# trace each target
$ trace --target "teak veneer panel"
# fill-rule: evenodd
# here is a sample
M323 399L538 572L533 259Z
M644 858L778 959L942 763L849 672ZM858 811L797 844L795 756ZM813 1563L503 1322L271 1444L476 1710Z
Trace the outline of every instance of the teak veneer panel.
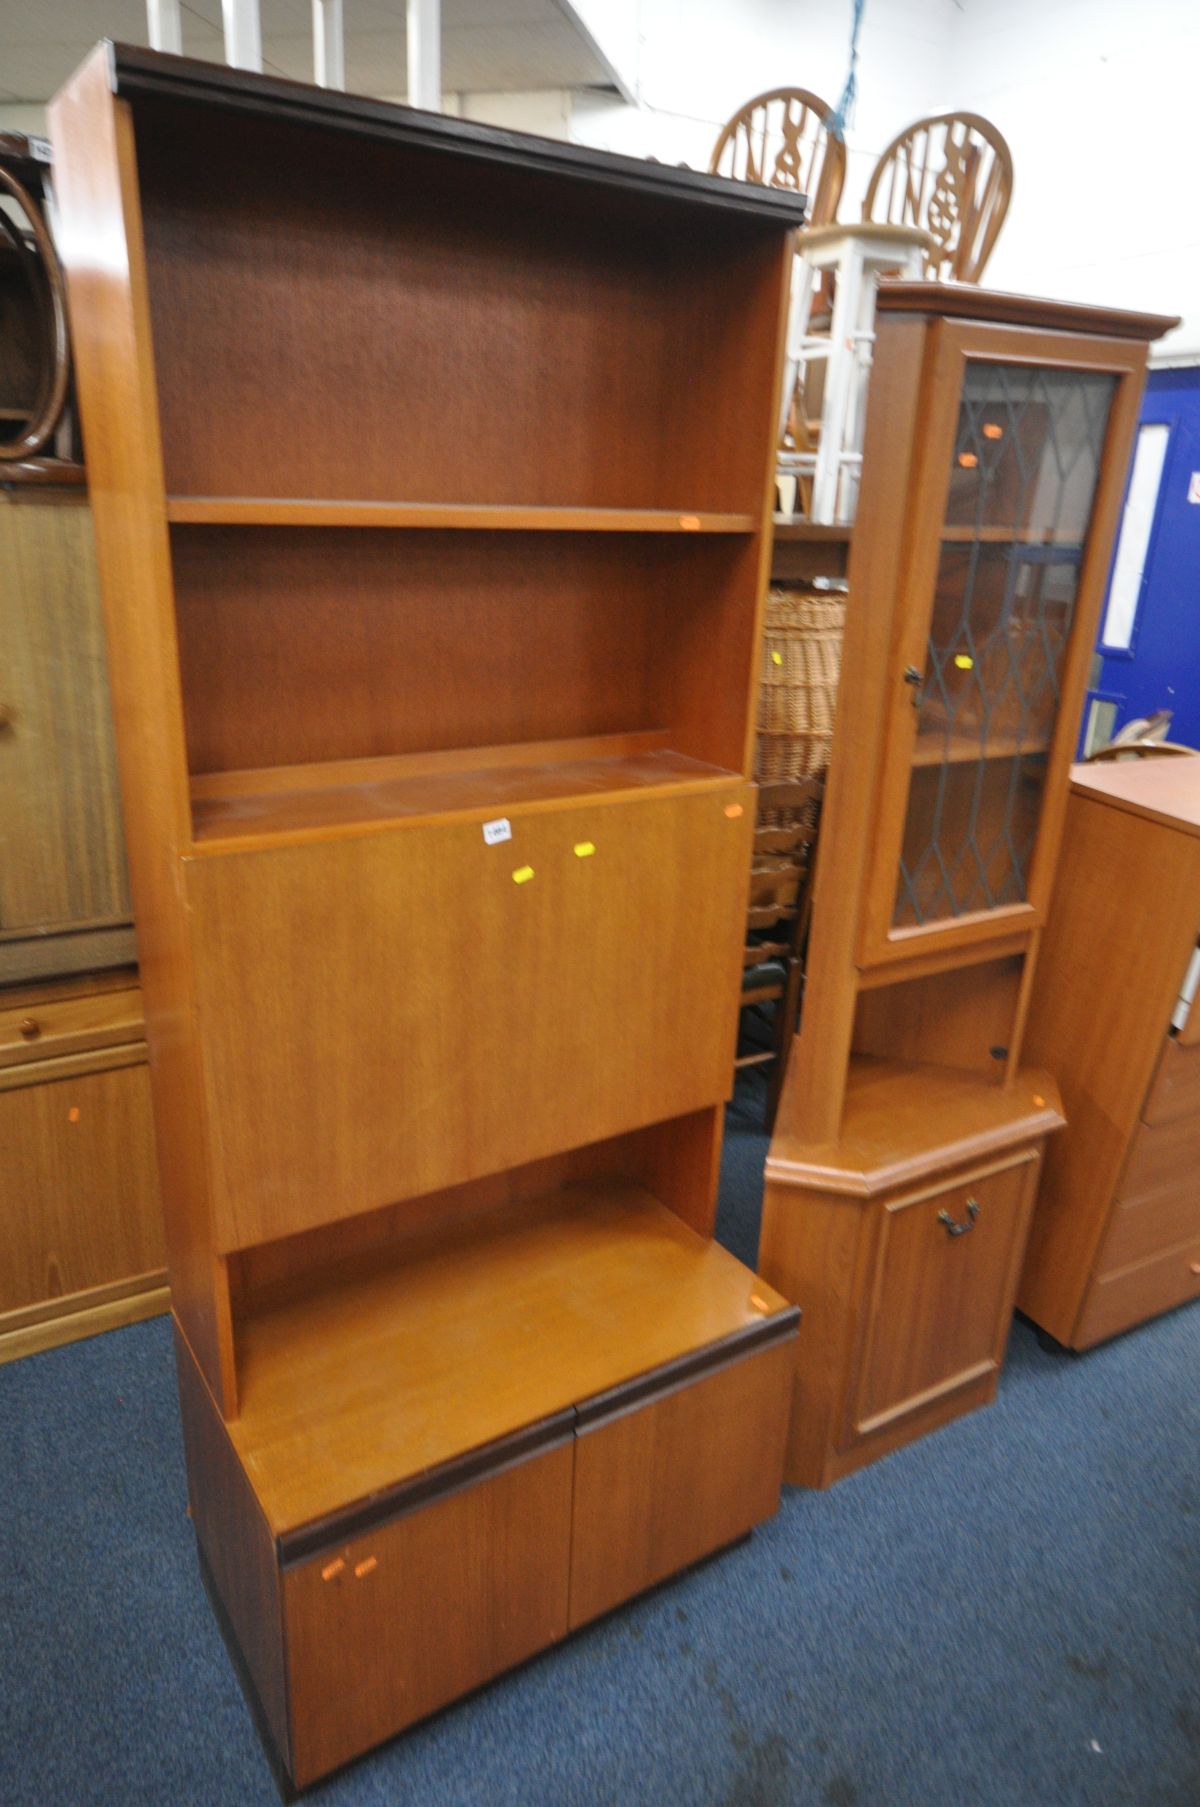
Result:
M293 1732L292 1775L301 1786L566 1636L574 1447L568 1434L559 1446L287 1570L283 1580Z
M548 1417L690 1353L750 1335L788 1307L737 1261L639 1188L597 1180L493 1211L457 1224L424 1226L388 1251L374 1250L322 1273L280 1282L243 1301L239 1314L241 1414L229 1431L277 1536Z
M783 1441L779 1428L787 1421L797 1350L791 1338L645 1405L588 1423L582 1415L577 1438L571 1566L570 1619L572 1630L747 1532L774 1512L782 1483Z
M748 786L712 792L510 815L511 840L488 846L481 831L484 817L190 860L186 872L210 1113L216 1247L228 1251L425 1193L724 1100L730 1085L753 806ZM467 911L472 923L468 974L460 921ZM455 983L470 991L470 1010L454 1006Z

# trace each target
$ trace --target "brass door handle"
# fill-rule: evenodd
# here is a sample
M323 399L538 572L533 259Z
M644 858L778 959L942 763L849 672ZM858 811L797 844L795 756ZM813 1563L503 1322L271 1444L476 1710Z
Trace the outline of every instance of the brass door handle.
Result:
M945 1227L948 1235L952 1237L958 1237L966 1234L973 1228L978 1217L980 1208L978 1202L973 1196L966 1201L966 1221L958 1222L948 1210L942 1209L937 1216L937 1221Z

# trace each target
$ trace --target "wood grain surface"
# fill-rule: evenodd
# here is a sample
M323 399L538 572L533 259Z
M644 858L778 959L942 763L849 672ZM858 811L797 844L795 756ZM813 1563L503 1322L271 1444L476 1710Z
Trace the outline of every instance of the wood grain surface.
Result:
M783 1300L735 1260L637 1187L597 1181L492 1211L462 1223L425 1226L390 1248L269 1286L239 1305L241 1414L230 1433L275 1533L283 1533L650 1370L751 1329L787 1309Z

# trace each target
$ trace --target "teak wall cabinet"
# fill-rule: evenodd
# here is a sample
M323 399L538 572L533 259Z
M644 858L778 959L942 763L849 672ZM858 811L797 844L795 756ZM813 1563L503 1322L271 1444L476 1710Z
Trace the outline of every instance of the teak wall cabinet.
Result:
M755 1525L779 1500L797 1311L711 1241L722 1104L729 1091L747 890L754 658L769 552L774 406L799 198L168 57L102 46L56 100L52 116L65 256L102 574L163 1183L190 1492L203 1572L272 1750L300 1786Z
M1171 1025L1200 931L1200 757L1161 757L1143 762L1079 766L1072 777L1062 861L1042 953L1039 983L1030 1010L1028 1045L1041 1058L1058 1062L1069 1126L1051 1147L1016 1303L1063 1344L1082 1350L1157 1313L1200 1297L1200 1008L1193 1004L1177 1032Z
M850 603L816 884L805 1001L768 1162L760 1263L765 1277L804 1311L787 1471L793 1482L820 1487L994 1396L1046 1137L1063 1123L1055 1079L1022 1063L1024 1026L1060 841L1069 762L1150 341L1171 321L994 294L960 285L881 284L862 483L848 574Z

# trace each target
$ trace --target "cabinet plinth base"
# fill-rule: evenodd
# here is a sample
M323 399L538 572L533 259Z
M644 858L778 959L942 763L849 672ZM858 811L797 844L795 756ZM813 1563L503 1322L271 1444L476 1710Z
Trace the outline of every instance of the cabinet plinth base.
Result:
M1047 1075L1023 1073L1011 1088L985 1087L962 1075L869 1062L858 1065L848 1096L845 1128L839 1144L807 1147L786 1133L776 1139L768 1165L759 1266L769 1283L801 1306L803 1318L785 1476L791 1484L820 1488L993 1399L998 1384L1045 1139L1062 1121L1057 1090ZM882 1131L891 1116L892 1140L886 1148Z

